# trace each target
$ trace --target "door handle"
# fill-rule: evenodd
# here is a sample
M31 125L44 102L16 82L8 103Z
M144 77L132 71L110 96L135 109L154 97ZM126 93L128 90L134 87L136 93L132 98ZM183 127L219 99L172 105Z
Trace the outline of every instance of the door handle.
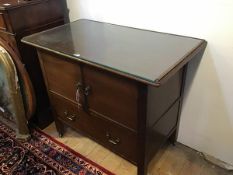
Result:
M83 86L81 82L78 82L76 85L76 90L75 99L78 104L80 104L81 104L80 100L81 96L81 91L83 91ZM79 106L80 105L78 105L78 106Z
M76 89L76 93L75 97L76 96L75 98L77 103L82 105L84 110L87 111L88 111L88 100L87 98L91 91L91 87L89 86L84 87L82 83L80 82L79 81L76 85L77 91ZM81 104L80 99L81 99L81 95L83 95L84 99L83 104Z
M86 88L85 86L84 93L87 97L89 95L91 91L91 87L89 86L87 86Z

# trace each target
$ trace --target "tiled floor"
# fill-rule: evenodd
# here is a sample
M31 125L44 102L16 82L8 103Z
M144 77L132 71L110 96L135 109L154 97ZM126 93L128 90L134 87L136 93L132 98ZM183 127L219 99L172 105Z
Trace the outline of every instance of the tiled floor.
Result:
M149 168L149 175L233 175L233 172L227 171L213 165L205 161L201 155L195 151L180 144L178 144L175 146L169 145L165 147L161 151L159 158L156 159L151 162ZM47 127L44 131L48 134L54 137L61 142L67 145L78 152L95 162L118 175L136 175L137 170L135 166L117 155L106 149L102 146L93 141L88 138L81 135L71 129L67 129L65 134L63 138L59 138L57 133L55 127L54 123Z

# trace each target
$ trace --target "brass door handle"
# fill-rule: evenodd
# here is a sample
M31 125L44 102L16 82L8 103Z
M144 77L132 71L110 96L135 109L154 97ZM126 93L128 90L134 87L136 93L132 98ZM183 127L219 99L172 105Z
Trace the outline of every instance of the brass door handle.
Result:
M84 93L83 91L84 95L84 102L83 107L84 111L88 112L89 105L88 104L88 95L90 94L91 88L90 86L86 86L84 89Z
M84 111L88 111L88 101L87 96L89 95L91 91L91 87L89 86L84 87L84 85L80 82L79 81L76 85L77 90L76 91L75 98L77 103L79 104L83 103L82 104ZM82 96L83 98L84 96L83 102L80 101Z
M107 131L106 136L107 140L108 138L108 142L114 145L116 145L120 143L120 139L118 138L114 138L116 139L112 138L112 137Z
M89 86L85 87L84 92L85 95L88 96L90 94L91 88L92 87Z
M82 90L83 92L83 86L81 82L78 82L76 85L76 89L77 87L75 95L75 99L78 104L80 104L81 92Z

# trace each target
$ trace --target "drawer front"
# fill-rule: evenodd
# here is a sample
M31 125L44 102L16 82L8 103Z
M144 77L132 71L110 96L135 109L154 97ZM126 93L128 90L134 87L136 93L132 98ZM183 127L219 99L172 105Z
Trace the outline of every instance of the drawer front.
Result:
M6 30L6 26L4 17L3 13L0 13L0 30Z
M119 154L129 160L136 163L137 161L136 148L137 150L137 137L136 133L131 131L112 122L104 119L103 118L90 115L79 109L77 105L57 95L50 93L50 97L53 108L55 111L58 118L73 128L82 131L91 137L111 150Z
M44 71L47 82L48 90L52 91L61 95L71 100L76 101L76 96L77 84L82 81L81 80L81 73L79 64L71 61L66 60L60 56L51 54L48 54L44 52L39 52L40 58L42 61Z
M87 98L89 109L93 112L95 112L105 116L107 118L109 118L130 128L136 130L137 126L137 102L138 96L137 85L134 81L126 79L108 72L89 66L85 66L83 70L84 74L84 78L86 87L90 87L90 91Z

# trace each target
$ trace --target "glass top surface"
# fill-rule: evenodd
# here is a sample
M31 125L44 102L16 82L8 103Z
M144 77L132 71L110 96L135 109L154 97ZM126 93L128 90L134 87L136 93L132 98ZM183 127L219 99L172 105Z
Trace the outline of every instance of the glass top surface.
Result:
M58 54L66 55L70 58L75 59L101 67L116 71L122 74L126 74L152 83L174 68L176 66L188 55L198 47L204 40L187 37L138 29L94 21L82 19L50 30L26 37L22 41L33 46L54 52Z

